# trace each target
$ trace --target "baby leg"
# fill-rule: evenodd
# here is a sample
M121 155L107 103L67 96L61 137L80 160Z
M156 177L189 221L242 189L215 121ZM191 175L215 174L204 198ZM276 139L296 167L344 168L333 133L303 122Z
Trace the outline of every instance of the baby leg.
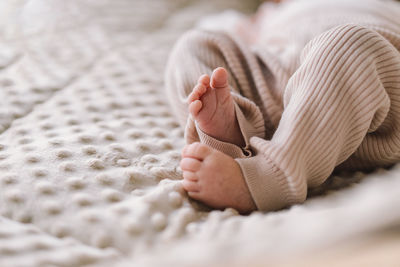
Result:
M194 30L187 33L178 41L173 50L168 61L165 80L167 93L172 108L182 126L186 127L185 136L188 143L200 140L198 133L200 131L220 141L241 146L245 143L244 136L255 136L265 136L264 118L253 99L258 100L254 92L254 76L261 76L262 72L254 56L251 72L243 50L238 43L226 34L213 32L207 32L199 30ZM240 120L247 125L255 125L254 127L239 128L237 117L238 112L246 115Z
M198 127L207 134L221 141L241 146L244 142L242 134L239 130L234 111L234 101L230 91L234 89L237 93L243 88L250 93L251 76L246 69L246 64L239 49L231 39L223 34L192 31L184 36L178 43L171 54L166 73L166 85L168 97L181 124L185 125L188 120L185 133L186 137L196 131L190 128L190 121L189 112L196 121ZM256 209L237 162L231 157L203 144L195 143L185 147L182 153L181 166L184 178L183 186L192 198L199 200L212 207L219 208L234 207L243 214ZM251 114L248 125L256 124L255 130L251 131L252 135L264 136L264 124L263 117L256 105L242 96L236 95L236 99L240 99L241 108L246 111L245 114ZM198 140L189 138L188 144ZM210 73L214 69L211 77L203 73Z
M368 169L378 166L385 166L400 161L400 53L391 43L375 30L355 25L344 25L335 28L314 39L305 47L301 59L301 66L291 78L287 86L284 97L284 111L277 130L270 141L258 139L251 140L252 145L260 152L257 156L247 159L237 159L240 165L254 200L258 208L264 210L271 210L305 201L308 186L320 186L340 163L347 169ZM400 44L398 36L396 42Z

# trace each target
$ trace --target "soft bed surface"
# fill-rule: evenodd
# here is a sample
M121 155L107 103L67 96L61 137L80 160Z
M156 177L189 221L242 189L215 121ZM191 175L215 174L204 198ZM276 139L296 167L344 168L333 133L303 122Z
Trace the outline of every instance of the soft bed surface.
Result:
M0 266L233 266L279 264L290 266L293 262L303 266L367 261L369 263L386 261L389 265L398 262L400 210L400 170L398 166L368 174L356 173L333 176L320 188L311 192L306 203L279 212L265 213L256 212L248 216L239 216L235 210L212 211L188 199L180 185L181 173L179 168L180 150L184 144L182 130L171 113L163 92L163 73L169 50L177 38L203 15L220 12L227 7L249 12L256 7L256 1L225 0L213 1L112 0L93 1L89 0L61 1L32 0L23 2L5 1L0 4L3 13L0 31Z

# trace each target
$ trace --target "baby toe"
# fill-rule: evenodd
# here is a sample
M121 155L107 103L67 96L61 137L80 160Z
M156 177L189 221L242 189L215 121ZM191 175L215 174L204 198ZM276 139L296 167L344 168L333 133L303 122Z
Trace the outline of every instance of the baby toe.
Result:
M219 88L228 86L228 76L227 72L224 68L220 67L214 70L212 75L211 78L211 87L214 88Z
M202 192L200 191L187 191L188 196L193 199L198 200L200 200L201 202L202 196Z
M196 173L188 171L184 171L183 173L183 177L185 180L194 181L192 182L196 182L200 179L199 178L196 174Z
M210 81L210 77L206 74L205 74L201 76L200 77L198 81L199 84L202 84L207 87L208 85L209 87Z
M200 100L196 100L192 102L189 105L189 110L190 114L191 114L195 117L197 116L201 109L203 105L201 101Z
M205 159L207 156L211 154L212 150L213 149L204 144L198 143L197 142L186 146L182 152L182 153L184 157L189 157L194 158L201 161Z
M183 171L186 171L195 172L199 170L200 170L201 166L201 162L198 160L193 158L189 158L185 157L180 162L180 166Z
M188 180L187 181L186 179L182 181L182 187L188 192L200 192L200 185L196 182L195 182Z
M190 103L196 100L200 99L201 96L206 90L205 86L202 84L197 84L193 89L192 91L188 97L187 102Z

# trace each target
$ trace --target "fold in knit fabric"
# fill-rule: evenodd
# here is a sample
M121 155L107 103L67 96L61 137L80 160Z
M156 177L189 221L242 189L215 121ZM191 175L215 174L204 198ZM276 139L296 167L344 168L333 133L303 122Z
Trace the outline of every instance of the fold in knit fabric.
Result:
M185 126L186 142L200 141L217 149L236 159L258 209L266 211L279 209L305 200L308 187L319 186L328 178L335 168L339 170L363 170L390 165L400 161L400 20L400 4L390 1L367 0L363 1L311 1L298 0L275 6L262 23L258 40L250 46L234 36L216 32L193 30L182 37L171 54L166 73L166 85L168 96L181 124ZM188 114L186 99L192 90L199 76L220 66L226 68L229 73L236 114L246 146L240 147L220 141L202 132Z

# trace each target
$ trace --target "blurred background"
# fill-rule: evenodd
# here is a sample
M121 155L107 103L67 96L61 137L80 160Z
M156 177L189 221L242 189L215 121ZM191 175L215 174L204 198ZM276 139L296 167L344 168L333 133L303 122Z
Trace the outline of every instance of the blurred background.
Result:
M186 30L190 29L202 17L220 12L227 9L233 9L246 13L254 12L260 1L222 0L209 1L187 0L72 0L68 1L58 0L1 0L0 5L0 69L4 69L0 74L0 85L15 85L19 95L30 88L43 93L36 99L27 100L29 106L3 105L0 109L0 132L8 127L13 120L22 116L36 103L45 101L51 93L64 87L79 77L82 72L95 65L97 61L109 52L117 51L119 47L127 46L127 51L146 50L149 59L161 59L161 63L152 65L159 74L163 72L163 61L166 61L168 53L176 39ZM1 89L0 96L7 102L12 96L7 91ZM133 64L138 66L143 63L133 58Z
M243 1L233 0L229 1L225 0L206 1L186 0L75 0L68 1L56 0L4 0L0 2L0 32L3 39L10 39L33 34L45 31L57 31L80 27L89 24L96 24L111 32L151 32L175 23L180 24L180 28L187 28L202 15L209 13L215 13L223 9L233 8L245 12L250 12L254 11L261 1L255 0ZM190 13L190 17L185 17L185 13Z

